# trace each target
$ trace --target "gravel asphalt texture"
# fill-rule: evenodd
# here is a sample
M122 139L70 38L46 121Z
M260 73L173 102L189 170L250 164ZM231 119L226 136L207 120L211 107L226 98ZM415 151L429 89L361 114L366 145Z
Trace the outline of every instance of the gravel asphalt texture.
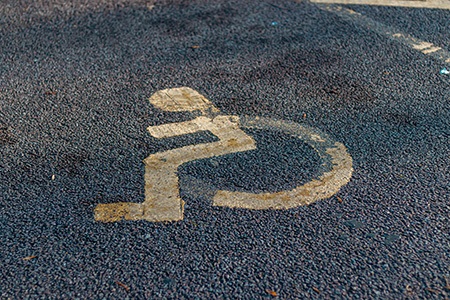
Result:
M5 0L0 13L0 299L445 299L450 297L450 189L450 76L438 73L446 64L345 20L308 2L280 1L105 1L86 2ZM143 221L95 223L92 210L99 203L144 201L144 158L153 153L215 139L211 134L201 133L175 138L156 140L145 131L148 126L193 119L189 113L165 113L151 106L147 98L160 89L187 86L207 96L224 114L261 116L297 122L318 128L346 146L353 159L354 172L351 181L331 198L296 209L255 211L211 206L212 196L217 189L242 190L257 192L289 189L316 176L319 157L304 142L269 131L246 130L257 140L258 150L191 162L179 167L180 193L186 204L183 222L152 223ZM351 6L367 16L449 50L449 11L421 9Z

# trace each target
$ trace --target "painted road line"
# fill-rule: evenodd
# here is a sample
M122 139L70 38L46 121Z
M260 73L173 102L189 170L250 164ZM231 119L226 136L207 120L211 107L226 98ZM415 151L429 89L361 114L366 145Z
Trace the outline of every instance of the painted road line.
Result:
M343 144L334 141L326 134L314 128L293 122L256 117L241 117L241 128L277 131L299 139L310 145L318 154L322 161L322 174L317 178L310 181L291 190L272 193L258 193L236 192L221 190L216 193L213 200L213 205L251 209L287 209L309 204L324 199L328 198L337 193L341 187L347 184L350 180L353 172L352 163L352 159Z
M353 10L336 5L318 5L319 8L323 10L335 13L343 19L385 36L390 39L394 40L403 44L426 55L430 56L437 60L442 61L446 63L450 63L450 52L429 42L423 41L408 34L401 32L397 29L383 24L367 17Z
M95 220L103 222L114 222L122 220L143 220L155 222L164 221L178 221L183 219L184 203L179 194L179 180L177 174L178 167L190 161L257 149L255 140L244 132L241 128L252 128L264 130L274 130L284 134L289 134L306 142L318 153L323 162L321 166L322 175L303 185L297 187L292 190L273 193L246 193L221 190L217 192L213 199L213 205L254 209L285 209L307 204L329 197L338 192L341 187L349 182L352 174L352 159L343 144L334 141L325 134L316 129L292 122L271 120L266 118L229 116L220 115L212 116L211 112L218 112L211 102L194 90L187 88L177 88L157 92L150 98L150 102L161 109L168 111L188 111L201 110L203 115L189 121L147 127L149 132L155 138L165 138L195 133L201 131L209 131L218 138L217 142L192 145L153 154L144 160L145 168L145 201L141 203L135 203L123 202L97 205L94 211Z
M425 8L446 9L450 9L450 0L400 0L402 1L396 0L310 0L311 2L318 3L324 3L347 4L367 5L386 6L409 7L416 8Z

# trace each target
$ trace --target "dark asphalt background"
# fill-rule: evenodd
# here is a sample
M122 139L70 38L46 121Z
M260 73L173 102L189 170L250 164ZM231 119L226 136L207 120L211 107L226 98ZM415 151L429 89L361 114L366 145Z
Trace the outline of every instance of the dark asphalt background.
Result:
M153 8L146 1L77 1L69 5L63 1L22 1L2 0L0 17L0 299L271 299L276 291L279 299L444 299L450 297L450 288L445 276L450 276L449 195L450 76L438 73L446 64L344 20L307 2L279 1L158 1ZM153 139L145 130L147 126L189 120L190 114L160 112L147 101L156 90L187 85L203 94L226 114L263 116L293 121L319 128L347 147L355 165L352 179L336 196L305 207L281 211L257 211L211 207L212 196L217 189L257 191L273 191L288 188L317 176L318 156L303 142L268 131L248 131L259 143L258 150L188 163L180 167L180 192L186 203L184 221L174 223L124 222L104 224L94 222L93 211L96 204L124 201L142 202L144 198L144 160L149 154L190 144L215 140L211 134L201 133L190 136L161 140ZM352 6L357 12L449 50L449 11L420 9Z

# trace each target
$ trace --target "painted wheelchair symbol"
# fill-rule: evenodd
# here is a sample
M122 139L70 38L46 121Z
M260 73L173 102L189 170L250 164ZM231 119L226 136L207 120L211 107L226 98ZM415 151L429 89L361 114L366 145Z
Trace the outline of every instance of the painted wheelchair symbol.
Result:
M158 91L150 98L150 102L156 107L163 110L172 112L191 111L201 111L201 116L189 121L148 127L149 133L156 138L165 138L195 133L201 131L209 131L218 138L217 142L192 145L153 154L148 157L143 161L145 165L145 201L141 203L124 202L104 204L98 204L94 211L95 220L103 222L114 222L122 220L144 220L153 222L182 220L184 211L184 201L180 198L177 171L179 166L190 161L257 149L255 140L240 128L249 129L274 130L300 139L311 146L321 158L323 173L316 179L310 181L291 190L269 193L254 193L220 190L213 196L213 205L251 209L287 209L309 204L322 199L328 198L338 192L340 188L349 182L353 171L351 157L342 143L333 141L330 137L317 129L296 123L266 118L244 116L244 117L221 115L219 110L207 99L196 91L186 87Z

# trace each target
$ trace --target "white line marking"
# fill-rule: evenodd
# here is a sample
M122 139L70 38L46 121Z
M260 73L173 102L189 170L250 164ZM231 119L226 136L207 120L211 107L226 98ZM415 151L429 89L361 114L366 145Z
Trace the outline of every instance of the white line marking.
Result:
M446 0L400 0L402 1L396 0L311 0L311 2L320 3L324 3L347 4L366 5L389 6L405 7L422 8L450 9L450 1Z
M450 52L429 42L423 41L408 34L400 32L399 30L371 19L351 9L345 8L335 5L317 5L320 9L334 13L343 19L354 23L358 25L394 40L414 49L419 51L424 54L432 57L437 60L442 61L446 63L450 63Z

